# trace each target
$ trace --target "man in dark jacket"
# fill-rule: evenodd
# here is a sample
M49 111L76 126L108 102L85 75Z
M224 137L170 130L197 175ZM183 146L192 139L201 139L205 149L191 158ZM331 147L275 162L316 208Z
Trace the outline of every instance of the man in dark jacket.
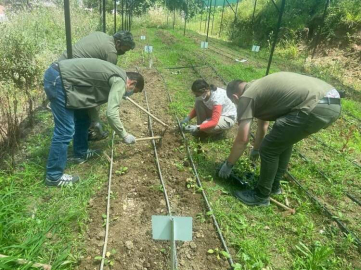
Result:
M239 200L248 205L255 206L268 206L270 201L270 194L281 194L280 181L287 168L291 154L293 145L307 136L331 125L340 115L341 109L340 96L333 86L319 79L289 72L278 72L248 83L238 80L230 82L227 87L227 96L238 103L238 117L239 129L230 154L228 158L224 163L219 173L220 177L226 178L230 175L233 166L245 150L248 143L251 124L254 117L258 119L258 127L251 156L256 157L259 151L261 159L260 177L255 190L237 191L235 194ZM268 126L268 121L275 121L271 131L265 136Z
M135 48L135 43L132 34L128 31L120 31L111 36L102 32L94 32L82 38L72 46L73 58L94 58L104 60L116 65L118 60L117 56L125 54L126 52ZM88 109L92 121L89 133L89 140L97 140L107 138L107 133L104 132L99 118L99 107ZM58 62L67 59L67 51L64 51L60 58L59 57Z
M44 89L51 103L51 107L54 118L55 127L46 169L46 177L45 184L49 186L65 186L79 181L79 177L63 174L67 160L67 149L70 142L73 138L73 147L74 157L79 159L80 163L92 157L95 153L88 150L88 129L90 125L90 121L88 109L94 108L102 104L107 103L107 116L109 123L113 129L123 140L126 144L131 144L135 143L135 137L126 132L119 117L120 102L124 96L130 96L131 94L141 92L144 87L144 79L139 73L131 72L126 72L119 67L103 60L88 58L79 58L77 59L65 60L52 64L45 73L44 78Z

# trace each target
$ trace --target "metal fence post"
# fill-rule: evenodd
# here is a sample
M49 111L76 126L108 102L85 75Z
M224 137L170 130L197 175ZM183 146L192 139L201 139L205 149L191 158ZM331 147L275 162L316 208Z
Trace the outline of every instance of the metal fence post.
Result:
M209 27L210 23L211 9L212 4L212 0L210 0L209 5L209 9L208 22L207 31L206 42L208 42Z
M114 33L118 32L117 31L116 24L117 8L117 0L114 0Z
M311 59L312 58L313 59L318 45L320 41L321 34L325 19L327 14L327 10L330 2L330 0L326 0L326 3L323 15L322 20L319 31L317 35L317 36L314 49L312 55Z
M67 54L67 58L70 59L73 57L72 52L71 32L71 30L70 13L69 0L64 0L64 10L65 24L66 36Z
M223 5L221 19L220 25L219 36L220 37L222 30L223 18L224 14L225 4L226 0L224 0Z
M102 17L103 15L102 19L103 23L102 21L103 27L103 32L106 33L106 6L105 2L106 4L105 0L103 0L102 11Z
M277 27L274 40L271 51L267 68L266 75L266 77L269 73L270 68L272 61L273 55L277 41L279 31L281 26L282 18L284 12L285 2L287 0L282 0L280 12L279 10L279 16L278 20Z

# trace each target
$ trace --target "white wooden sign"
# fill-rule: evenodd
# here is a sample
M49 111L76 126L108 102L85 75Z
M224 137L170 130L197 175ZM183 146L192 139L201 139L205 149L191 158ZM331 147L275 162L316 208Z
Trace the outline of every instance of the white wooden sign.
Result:
M208 42L201 42L201 48L204 49L208 48Z
M153 51L153 46L148 46L148 45L144 47L145 52L150 53L154 52Z
M260 48L260 46L254 45L252 47L252 51L257 52L259 52Z

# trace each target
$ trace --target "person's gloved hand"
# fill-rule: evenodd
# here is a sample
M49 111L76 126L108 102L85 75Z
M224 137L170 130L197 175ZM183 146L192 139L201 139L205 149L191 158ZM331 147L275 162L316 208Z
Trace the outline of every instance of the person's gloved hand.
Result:
M180 120L180 124L181 126L187 124L190 120L189 116L186 116L181 122Z
M222 166L218 174L220 176L218 177L224 178L228 178L230 175L232 171L233 165L231 164L227 161L225 161Z
M195 132L199 130L199 126L195 125L187 125L189 126L185 126L184 129L185 132L189 132L191 133Z
M129 144L134 144L136 141L135 137L132 135L128 133L123 139L124 143Z
M256 150L252 148L251 152L250 153L250 160L253 161L257 161L259 159L260 153L259 155L259 150Z

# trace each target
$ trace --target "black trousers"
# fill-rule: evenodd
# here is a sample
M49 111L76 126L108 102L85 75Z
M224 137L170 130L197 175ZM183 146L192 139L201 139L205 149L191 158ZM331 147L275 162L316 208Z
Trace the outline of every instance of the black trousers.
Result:
M301 111L295 111L281 117L276 120L269 134L263 139L260 149L261 164L260 177L256 188L265 196L269 196L273 187L274 188L278 187L281 179L287 168L291 155L293 144L294 144L311 134L315 133L322 129L326 128L339 118L341 111L341 105L337 104L318 104L311 112L307 114Z

